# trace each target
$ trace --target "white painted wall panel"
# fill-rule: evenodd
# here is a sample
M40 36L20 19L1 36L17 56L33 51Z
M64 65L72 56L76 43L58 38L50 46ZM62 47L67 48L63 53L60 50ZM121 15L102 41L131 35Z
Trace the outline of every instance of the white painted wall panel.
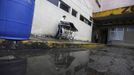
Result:
M75 36L75 39L79 40L88 41L86 40L91 41L92 26L90 26L83 22L79 20L79 17L78 17L77 18L73 16L69 13L68 13L54 5L48 1L46 0L36 0L35 11L34 17L32 30L32 34L43 35L52 35L54 36L57 32L58 28L58 24L63 15L66 15L67 16L66 20L74 23L74 24L78 30L78 31ZM88 1L86 2L81 3L80 0L62 0L66 3L77 11L78 11L78 16L80 15L81 14L88 19L89 19L91 15L92 17L92 10L91 5L84 6L87 5L84 3L88 3Z

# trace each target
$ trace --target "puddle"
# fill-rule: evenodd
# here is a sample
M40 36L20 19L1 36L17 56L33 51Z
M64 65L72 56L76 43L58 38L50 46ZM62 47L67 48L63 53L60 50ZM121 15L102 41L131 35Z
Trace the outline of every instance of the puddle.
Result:
M53 51L52 49L52 51L47 53L46 55L35 57L28 58L28 64L27 75L85 75L89 74L87 72L87 66L89 59L89 51L63 51L59 50Z

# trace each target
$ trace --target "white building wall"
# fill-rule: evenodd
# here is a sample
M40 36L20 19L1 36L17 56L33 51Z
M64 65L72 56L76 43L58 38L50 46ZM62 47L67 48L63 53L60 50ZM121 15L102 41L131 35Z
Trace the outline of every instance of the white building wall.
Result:
M98 6L96 2L96 0L88 0L92 3L93 7L93 11L96 12L108 10L122 7L134 5L134 0L98 0L98 1L101 6L100 9Z
M72 14L65 11L58 7L46 0L36 0L35 8L34 17L32 30L32 34L41 35L50 35L54 36L57 32L58 28L58 24L63 15L66 15L67 16L66 20L74 23L75 26L78 30L77 34L76 32L74 39L75 37L76 40L91 41L92 27L85 23L80 20L79 19L80 14L81 14L88 19L90 19L90 16L92 16L92 9L90 4L89 6L87 0L85 0L86 2L80 2L80 0L62 0L67 4L72 8L73 8L78 12L78 16L77 18L71 15ZM87 3L86 5L85 3L86 3Z

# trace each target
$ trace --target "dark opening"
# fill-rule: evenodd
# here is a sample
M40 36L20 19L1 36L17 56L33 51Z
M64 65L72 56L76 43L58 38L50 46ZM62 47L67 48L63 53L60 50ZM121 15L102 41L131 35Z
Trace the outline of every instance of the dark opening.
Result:
M91 26L92 23L87 19L83 16L81 14L80 16L80 20Z
M81 14L80 16L80 20L84 22L84 18Z
M90 21L93 21L93 17L90 16Z
M58 6L58 4L59 0L48 0L48 1L57 6Z
M67 12L69 12L70 6L65 3L62 1L61 0L60 7L60 8Z
M77 17L77 11L73 9L72 10L72 15L76 17Z

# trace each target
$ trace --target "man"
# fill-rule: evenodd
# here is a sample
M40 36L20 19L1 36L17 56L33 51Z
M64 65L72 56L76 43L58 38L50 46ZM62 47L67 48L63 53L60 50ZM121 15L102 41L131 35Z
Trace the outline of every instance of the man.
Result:
M62 18L60 21L60 22L65 21L66 21L65 18L66 20L66 16L64 14Z
M64 20L65 22L66 16L64 15L63 15L61 20L60 18L60 22L58 26L58 31L56 35L56 38L60 39L59 38L61 37L63 30L62 32L62 27L61 22L62 24Z

